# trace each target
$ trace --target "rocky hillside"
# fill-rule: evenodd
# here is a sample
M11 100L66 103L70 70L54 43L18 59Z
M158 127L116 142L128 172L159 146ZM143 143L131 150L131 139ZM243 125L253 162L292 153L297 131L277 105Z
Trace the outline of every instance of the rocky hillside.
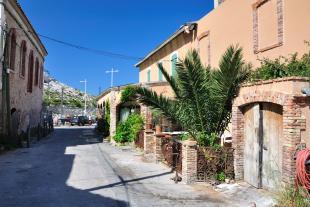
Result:
M53 108L61 107L62 97L62 88L63 90L63 104L65 108L80 109L84 109L84 94L83 92L79 90L69 86L59 81L54 78L46 71L44 73L44 104L45 106L49 106ZM87 97L87 106L88 110L92 110L92 109L96 108L96 97L88 94Z

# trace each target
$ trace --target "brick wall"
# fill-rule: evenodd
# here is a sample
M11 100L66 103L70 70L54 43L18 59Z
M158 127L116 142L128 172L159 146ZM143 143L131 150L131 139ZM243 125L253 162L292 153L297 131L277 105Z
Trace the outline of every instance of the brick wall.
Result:
M281 180L285 183L292 183L295 175L295 161L293 158L297 145L301 143L302 139L301 138L303 133L304 137L303 140L309 140L310 133L309 128L307 132L307 123L310 122L310 103L309 98L302 96L301 91L302 87L309 87L308 79L292 77L290 78L286 78L245 85L240 91L239 95L234 102L232 113L232 122L233 148L235 148L234 160L235 176L237 180L242 180L244 175L244 124L244 120L242 110L243 107L249 104L263 102L267 102L277 104L283 106L283 137L280 144L281 155L280 155L282 166L281 172L282 170Z

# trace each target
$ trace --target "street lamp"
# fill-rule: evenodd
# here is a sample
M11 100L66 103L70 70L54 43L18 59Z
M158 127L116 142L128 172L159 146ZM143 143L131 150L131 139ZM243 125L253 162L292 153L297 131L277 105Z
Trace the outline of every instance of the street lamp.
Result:
M84 117L86 115L87 103L87 93L86 95L87 89L87 80L85 79L84 81L80 81L80 83L84 83Z

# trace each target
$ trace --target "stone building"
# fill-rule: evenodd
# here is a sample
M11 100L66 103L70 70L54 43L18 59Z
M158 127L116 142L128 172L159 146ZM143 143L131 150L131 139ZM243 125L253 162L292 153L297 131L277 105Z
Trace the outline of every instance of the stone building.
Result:
M229 45L238 45L243 48L244 59L252 64L254 69L260 66L260 60L265 58L274 59L280 56L288 56L296 52L300 55L309 52L310 48L305 42L310 40L310 28L305 26L307 24L306 20L310 18L310 0L299 0L295 1L289 0L227 0L223 1L215 0L215 8L205 16L198 20L183 25L164 42L148 54L135 66L139 68L139 80L140 84L161 82L165 81L157 65L161 63L171 76L175 76L176 60L184 58L189 50L197 49L204 64L216 68L222 55ZM289 183L293 181L295 166L293 157L297 146L304 144L310 147L310 107L309 98L302 95L301 90L309 85L309 80L305 78L292 77L285 79L268 81L242 87L240 94L234 103L232 125L232 140L235 151L235 167L236 179L244 180L258 188L275 189L282 183ZM154 90L167 95L172 94L169 86L159 88L155 86Z
M0 37L0 51L2 64L0 66L1 73L0 96L0 133L3 139L7 141L12 141L13 137L27 131L27 128L37 127L40 122L42 107L43 83L43 77L44 59L47 54L47 51L20 5L17 0L0 0L0 7L1 26Z

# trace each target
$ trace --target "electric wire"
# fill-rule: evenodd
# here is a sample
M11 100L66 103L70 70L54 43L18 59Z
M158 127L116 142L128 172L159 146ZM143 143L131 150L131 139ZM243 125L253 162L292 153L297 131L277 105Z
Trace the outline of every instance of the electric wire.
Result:
M65 46L88 52L95 54L113 58L116 58L126 60L130 60L139 61L143 59L144 58L132 56L118 53L114 53L114 52L96 49L83 46L76 44L71 43L61 40L45 35L37 33L38 32L33 32L19 28L8 28L10 29L21 30L25 32L26 33L28 33L36 35L40 37L56 43L61 44Z

